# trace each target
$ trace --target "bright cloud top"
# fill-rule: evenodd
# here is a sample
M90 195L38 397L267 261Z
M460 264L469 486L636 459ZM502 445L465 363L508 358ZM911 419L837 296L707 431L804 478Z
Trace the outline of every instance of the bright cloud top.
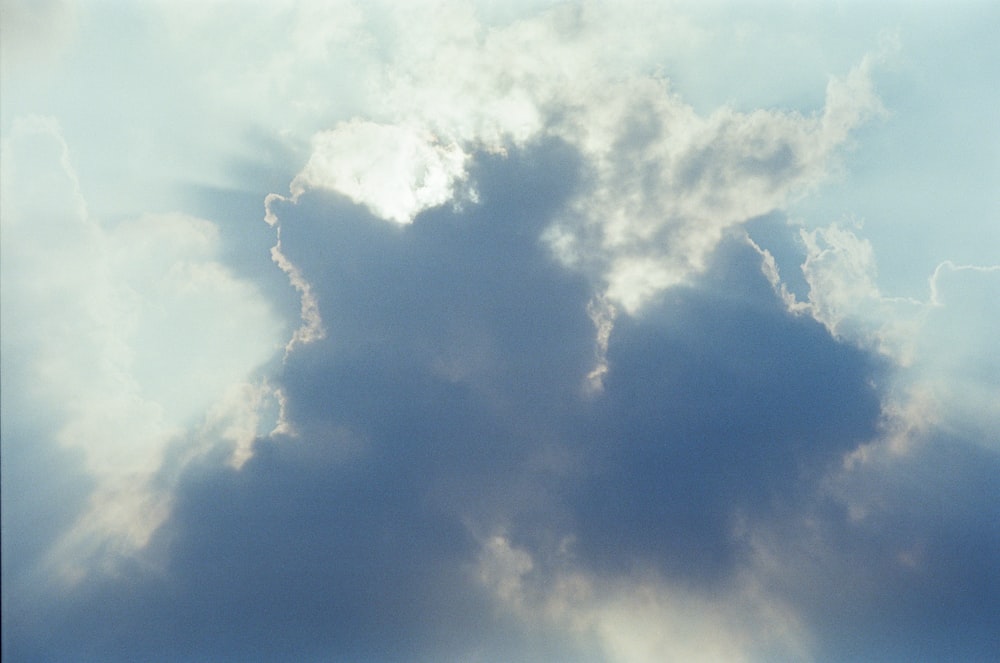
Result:
M607 58L633 31L617 37L602 28L603 10L561 7L501 28L484 28L469 12L447 6L430 34L411 29L417 23L407 9L393 13L400 44L387 65L382 84L385 98L373 111L384 123L353 120L314 137L312 157L290 187L295 198L311 187L336 191L369 208L378 217L409 224L419 212L463 197L457 186L468 178L465 166L472 150L503 151L506 145L520 146L544 136L557 137L580 151L588 168L587 183L562 217L545 234L560 261L591 274L611 303L633 314L655 295L698 272L726 228L777 209L818 183L828 171L831 159L853 130L882 108L869 79L876 56L867 57L851 72L828 83L825 107L815 114L760 110L745 114L724 108L704 118L670 89L668 81L656 76L622 77L620 58Z
M376 216L399 223L411 223L416 214L426 209L442 205L454 197L456 183L466 177L464 162L467 157L456 144L442 146L433 137L405 127L380 125L369 122L356 121L343 124L331 131L318 134L313 140L313 152L306 167L293 181L291 187L293 196L299 196L310 188L329 189L343 194L358 203L367 205Z

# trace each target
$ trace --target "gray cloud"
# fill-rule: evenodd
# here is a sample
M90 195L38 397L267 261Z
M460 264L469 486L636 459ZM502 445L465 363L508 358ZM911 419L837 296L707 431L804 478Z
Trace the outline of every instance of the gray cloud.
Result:
M84 648L103 661L142 658L237 660L250 654L268 661L292 655L303 660L439 660L444 657L533 660L618 660L610 647L622 627L606 606L596 623L571 628L574 609L540 631L524 620L569 569L584 582L614 582L628 588L643 567L691 589L694 603L706 602L705 587L727 588L745 566L749 547L737 534L737 522L775 517L775 508L809 494L828 466L875 430L879 404L867 381L880 371L870 356L833 341L818 323L789 316L759 269L759 255L735 237L724 243L703 280L676 291L645 315L620 322L610 339L605 390L595 395L584 388L594 354L589 283L556 263L539 238L546 224L577 183L578 155L558 141L500 156L482 156L473 169L482 186L482 204L463 211L429 211L405 228L384 224L344 199L316 193L277 207L286 250L313 286L330 333L290 353L279 381L297 437L259 438L252 456L238 471L213 454L187 466L170 514L134 566L86 581L38 624L18 625L7 645L16 658L56 658ZM725 651L740 653L777 645L761 640ZM61 635L50 641L48 626L55 622ZM521 613L504 605L521 600Z
M1000 542L996 455L970 440L939 430L926 435L904 456L886 450L863 463L835 472L815 500L802 502L796 511L757 529L751 544L756 550L758 569L813 626L818 661L836 661L861 659L895 661L952 658L971 661L989 661L994 655L997 618L993 609L999 590L995 552Z

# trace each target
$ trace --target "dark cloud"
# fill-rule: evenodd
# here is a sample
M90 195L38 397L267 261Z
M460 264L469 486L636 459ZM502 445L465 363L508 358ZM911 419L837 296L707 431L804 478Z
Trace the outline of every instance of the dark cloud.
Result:
M780 306L761 273L758 254L734 240L720 247L709 270L696 286L674 288L643 316L619 322L607 353L611 368L597 426L600 431L595 476L583 485L578 504L581 549L602 565L621 570L632 564L653 564L684 575L711 576L723 572L734 562L733 518L740 512L768 510L771 503L794 499L844 453L874 434L880 403L869 381L878 373L878 364L867 354L833 341L816 321L789 316Z
M783 517L770 535L770 550L782 564L770 582L794 603L805 619L814 626L819 661L870 660L891 661L935 660L992 661L996 656L1000 623L1000 564L996 551L1000 549L1000 457L975 442L939 432L903 456L891 455L838 475L824 498Z
M584 653L531 633L497 613L485 589L478 588L473 567L479 544L467 518L482 518L532 498L523 492L531 456L557 435L593 362L593 326L586 312L588 285L554 264L537 239L550 213L570 191L576 166L575 155L556 142L525 154L484 158L477 172L482 203L461 213L444 210L424 215L404 229L370 217L363 209L329 196L311 195L280 211L286 251L314 285L328 329L328 338L293 353L280 379L299 438L258 442L255 456L238 471L209 459L191 468L177 490L173 513L145 552L162 570L126 569L124 578L84 584L56 621L61 635L41 643L16 632L10 645L14 659L31 660L34 646L59 658L88 642L96 660L246 660L247 656L275 660L438 660L438 656L482 656L484 660L585 660Z
M368 217L360 208L319 197L320 209L310 211L308 198L282 216L288 251L315 286L329 335L325 343L305 347L290 358L286 383L291 418L305 430L346 430L347 446L378 473L380 483L412 491L428 506L463 522L480 536L514 517L545 523L555 516L559 482L574 471L574 456L585 452L580 435L585 377L595 363L594 328L586 309L592 292L586 281L555 264L539 236L576 181L577 155L557 141L524 152L512 150L506 158L482 157L473 172L482 202L458 214L443 210L425 213L411 226L400 227ZM323 243L295 244L297 238L323 236Z
M278 378L297 436L257 440L254 456L238 471L212 454L186 467L170 516L139 559L107 577L94 576L37 612L5 589L4 658L9 661L272 661L603 660L600 649L582 639L526 624L500 609L475 574L483 540L501 528L515 545L542 552L573 536L574 561L585 571L612 576L650 565L684 585L705 588L741 569L754 548L738 521L771 529L790 570L767 581L818 626L821 661L880 654L878 630L891 627L913 635L912 655L980 652L954 639L988 625L979 607L1000 595L990 554L1000 537L981 517L994 511L996 458L929 450L896 473L902 483L878 488L887 521L851 527L838 499L823 501L811 515L827 529L821 576L812 577L797 524L844 453L877 434L882 366L873 356L834 341L818 322L787 314L760 270L760 255L734 236L719 246L706 273L690 286L672 288L639 316L618 318L608 351L609 371L602 394L583 388L595 361L594 327L586 311L594 285L555 263L539 236L578 182L579 160L565 145L554 142L500 156L479 156L472 172L482 202L463 209L426 211L409 227L386 223L339 197L313 193L277 206L285 252L313 285L328 332L325 339L295 349ZM890 569L890 551L919 538L928 572L917 580ZM536 553L532 578L546 582L546 556ZM942 620L929 597L955 613ZM922 477L928 466L944 469L937 477ZM967 545L980 552L968 567ZM921 627L930 619L939 635ZM867 608L852 612L854 598Z

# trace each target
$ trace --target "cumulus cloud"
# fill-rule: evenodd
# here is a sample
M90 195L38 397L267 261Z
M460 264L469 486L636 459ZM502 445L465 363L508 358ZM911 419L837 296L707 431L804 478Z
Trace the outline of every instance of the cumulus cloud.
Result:
M772 211L817 182L826 173L833 150L845 140L850 129L880 107L867 80L867 62L842 81L835 80L828 88L826 108L816 116L762 110L747 114L724 109L704 118L669 92L666 82L650 79L619 89L609 88L579 123L589 135L583 143L592 163L597 164L595 185L576 202L573 216L549 230L552 243L565 263L595 262L610 297L632 313L669 286L676 285L704 268L705 261L728 227Z
M327 320L328 335L290 351L276 378L297 436L261 436L239 470L206 455L183 469L171 511L125 576L84 581L54 615L64 634L97 632L119 642L85 610L95 599L115 607L114 624L135 636L121 650L133 658L164 650L329 658L645 661L700 656L705 660L806 656L810 631L776 594L743 571L741 521L771 513L771 502L794 499L806 468L820 467L871 434L879 409L865 379L870 369L865 354L834 342L817 322L787 315L759 270L758 254L731 237L701 279L637 319L627 318L607 334L602 390L580 391L595 363L593 284L555 261L538 236L573 194L580 157L559 140L498 155L480 155L469 170L481 184L480 205L427 212L411 225L379 223L364 206L319 190L304 193L297 202L272 200L287 257L299 266ZM160 624L196 619L205 629L180 629L166 646L142 617L155 614ZM20 630L16 651L37 651L40 631ZM71 652L75 638L67 635L47 647Z
M797 72L811 80L761 109L741 95L723 106L690 98L692 70L708 77L719 43L737 42L739 59L780 24L741 14L715 29L719 13L689 7L563 3L543 8L448 3L170 3L112 11L84 5L80 36L89 45L64 71L65 124L35 118L4 125L3 247L4 660L170 660L603 661L988 659L996 585L996 345L996 266L937 261L924 295L896 298L880 276L880 243L859 225L788 222L785 209L838 172L853 140L873 137L861 125L885 114L874 87L885 48L856 44ZM200 201L169 195L161 173L209 191ZM299 328L286 331L263 293L265 282L292 318L298 296ZM120 34L136 42L109 68L92 66ZM715 84L739 91L775 74L751 82L723 72ZM104 113L121 100L120 89L137 101L123 118ZM766 40L778 51L823 31Z
M342 497L343 513L381 524L384 506L402 522L450 521L466 534L448 544L429 541L437 526L407 539L408 555L422 557L428 549L472 567L455 590L460 595L484 587L515 625L562 640L562 653L580 647L599 660L639 661L694 656L752 660L776 652L795 658L809 650L808 630L782 601L741 571L739 512L762 513L772 499L793 499L805 466L817 471L874 434L879 405L867 382L866 354L834 342L817 322L789 317L759 271L758 254L731 237L698 286L679 292L637 320L625 320L596 344L604 365L599 392L580 393L581 383L594 372L594 327L614 313L593 300L592 283L556 263L538 236L574 191L576 154L556 140L546 145L479 157L470 171L482 185L480 204L461 210L433 210L403 228L380 223L364 207L319 191L305 192L297 202L274 200L270 209L283 229L283 249L311 284L330 334L289 354L283 380L299 438L281 454L301 451L370 488ZM546 658L537 643L523 660L560 660L566 653ZM374 529L391 533L397 528L384 523ZM709 633L718 648L704 648Z

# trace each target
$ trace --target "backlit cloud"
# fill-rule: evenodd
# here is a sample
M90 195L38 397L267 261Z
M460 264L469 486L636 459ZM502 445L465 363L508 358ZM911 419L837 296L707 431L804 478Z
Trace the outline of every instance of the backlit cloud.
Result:
M0 104L2 261L2 637L4 661L493 661L627 663L698 661L992 660L998 596L1000 425L998 285L995 130L987 110L997 106L992 7L827 7L797 3L379 2L5 4Z

